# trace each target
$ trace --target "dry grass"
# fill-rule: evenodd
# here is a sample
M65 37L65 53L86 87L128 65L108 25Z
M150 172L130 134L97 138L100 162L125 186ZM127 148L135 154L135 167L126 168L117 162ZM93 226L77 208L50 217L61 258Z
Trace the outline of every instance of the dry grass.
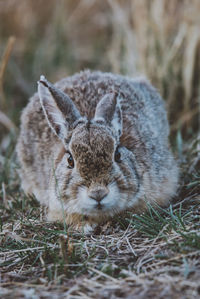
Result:
M199 276L200 272L200 212L199 208L200 194L200 138L199 134L200 114L200 27L199 15L200 5L198 0L189 1L183 0L141 0L115 1L71 0L45 1L21 0L0 0L0 111L0 202L0 297L5 298L28 298L161 298L199 298L200 294ZM34 198L26 198L20 187L14 150L17 134L15 127L19 125L19 115L22 108L36 89L36 81L43 72L52 82L83 68L98 69L131 75L145 74L159 90L167 103L172 131L171 140L180 163L181 175L179 193L172 206L166 210L155 210L150 206L148 214L138 215L129 214L114 219L90 238L76 232L65 231L61 224L46 223L43 216L44 212L38 205ZM15 35L15 42L9 38Z
M177 130L181 130L184 135L191 136L197 130L199 109L200 63L200 27L199 16L200 4L198 0L193 0L192 3L185 0L155 0L151 1L145 0L138 1L134 0L124 1L115 0L100 1L78 0L74 1L70 0L48 1L48 5L44 5L44 1L21 0L20 3L15 0L4 1L0 0L0 12L1 22L0 37L1 43L0 50L3 54L8 38L14 35L16 39L14 50L8 66L4 89L15 91L15 106L23 106L28 97L35 91L35 84L41 73L45 73L52 81L85 68L99 69L132 75L145 74L160 91L168 103L170 121L173 126L173 133L176 134ZM7 94L7 100L13 104L12 92ZM18 119L19 111L13 119Z

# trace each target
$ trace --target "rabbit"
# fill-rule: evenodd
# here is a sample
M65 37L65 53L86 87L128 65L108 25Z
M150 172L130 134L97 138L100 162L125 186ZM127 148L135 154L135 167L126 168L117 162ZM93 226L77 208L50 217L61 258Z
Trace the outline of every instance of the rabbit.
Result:
M33 194L41 204L48 207L48 221L63 221L75 228L89 233L93 231L95 227L116 215L130 210L135 213L144 211L149 204L167 206L171 199L176 193L178 182L178 167L170 149L168 140L169 128L164 101L154 87L144 78L131 78L110 73L86 70L69 77L65 78L53 85L42 75L38 84L38 92L31 99L22 113L21 120L21 127L17 145L17 154L20 166L20 175L23 189L26 194Z

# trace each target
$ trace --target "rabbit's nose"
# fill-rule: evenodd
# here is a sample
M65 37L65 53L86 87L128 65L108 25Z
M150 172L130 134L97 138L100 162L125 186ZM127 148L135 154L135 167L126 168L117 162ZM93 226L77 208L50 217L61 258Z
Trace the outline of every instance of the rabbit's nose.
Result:
M88 195L91 198L95 200L99 203L107 196L109 192L108 188L102 187L101 188L93 189L89 190Z

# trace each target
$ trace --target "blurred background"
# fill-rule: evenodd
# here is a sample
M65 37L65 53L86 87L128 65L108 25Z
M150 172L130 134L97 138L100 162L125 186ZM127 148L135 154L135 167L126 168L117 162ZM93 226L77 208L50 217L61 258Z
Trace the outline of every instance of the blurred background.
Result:
M29 97L37 90L37 81L42 73L51 81L54 82L64 77L88 68L114 72L131 76L146 75L156 87L166 101L171 128L171 137L172 143L178 142L179 146L183 140L189 140L197 135L199 131L200 113L200 0L139 0L106 0L102 1L94 0L36 0L0 0L0 138L1 148L6 149L6 136L12 131L16 137L19 125L20 110L27 104Z

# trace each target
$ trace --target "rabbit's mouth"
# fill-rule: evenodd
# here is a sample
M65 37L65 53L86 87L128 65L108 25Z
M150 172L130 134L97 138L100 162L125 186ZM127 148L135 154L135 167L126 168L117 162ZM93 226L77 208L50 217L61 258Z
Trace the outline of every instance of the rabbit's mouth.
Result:
M66 208L71 211L73 209L73 213L76 213L84 215L93 216L98 216L96 217L103 216L114 215L117 211L122 210L124 205L123 201L121 199L117 185L112 183L111 185L106 188L103 188L106 190L99 190L99 194L97 191L94 196L94 192L89 192L86 187L82 186L79 189L76 199L67 204ZM72 206L73 203L73 207Z
M99 210L102 210L103 207L101 203L97 203L96 207L98 211Z

